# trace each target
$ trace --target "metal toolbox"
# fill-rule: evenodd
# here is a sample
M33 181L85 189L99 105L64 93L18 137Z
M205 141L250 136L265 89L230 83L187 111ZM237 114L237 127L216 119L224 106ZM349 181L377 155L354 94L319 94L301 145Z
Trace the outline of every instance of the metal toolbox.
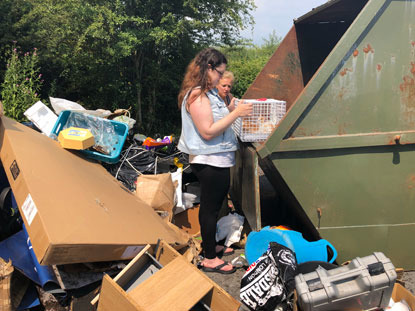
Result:
M305 274L300 274L295 277L296 288L298 297L298 302L302 311L349 310L372 310L387 307L389 302L397 275L394 267L390 260L382 252L376 252L371 255L362 258L358 257L354 259L347 265L330 270L326 270L319 266L316 271Z

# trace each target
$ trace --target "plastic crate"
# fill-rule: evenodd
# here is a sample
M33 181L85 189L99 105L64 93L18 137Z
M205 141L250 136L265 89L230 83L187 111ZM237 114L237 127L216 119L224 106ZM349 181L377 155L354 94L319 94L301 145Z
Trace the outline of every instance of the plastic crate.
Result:
M287 102L273 99L245 99L244 102L249 103L253 103L253 112L251 116L238 118L233 124L233 129L241 141L246 142L257 142L266 140L276 126L286 113L286 103ZM237 105L241 100L237 100L235 104Z
M79 150L79 152L83 154L89 158L108 163L114 163L118 162L120 157L121 151L127 136L128 132L128 125L124 123L112 120L105 119L84 113L66 110L61 112L51 132L50 137L54 138L58 137L60 131L68 127L67 125L68 119L71 114L80 114L84 118L91 122L104 122L108 127L108 124L113 127L116 136L110 152L109 154L105 154L92 150ZM94 135L94 130L88 127Z

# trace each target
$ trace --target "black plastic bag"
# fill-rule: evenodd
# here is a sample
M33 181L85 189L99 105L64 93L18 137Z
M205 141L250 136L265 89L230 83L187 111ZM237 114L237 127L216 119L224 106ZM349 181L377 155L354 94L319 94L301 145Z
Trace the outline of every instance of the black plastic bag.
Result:
M138 175L148 173L154 173L155 165L155 157L153 153L145 148L133 143L126 148L122 151L120 161L115 164L103 164L106 169L116 178L120 181L131 191L135 190L135 183L137 179Z

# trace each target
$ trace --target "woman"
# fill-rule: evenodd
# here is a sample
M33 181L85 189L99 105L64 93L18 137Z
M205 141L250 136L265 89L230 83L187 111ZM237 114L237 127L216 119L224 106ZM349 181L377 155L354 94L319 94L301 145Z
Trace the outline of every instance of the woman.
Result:
M232 98L233 100L233 96L230 92L232 88L234 81L234 76L232 72L230 71L225 71L217 86L215 87L218 89L218 93L220 97L224 100L225 103L228 107L231 103Z
M241 104L230 110L219 96L215 87L226 70L227 61L224 55L216 49L208 48L198 53L188 66L178 97L182 120L182 131L178 146L179 150L188 154L191 168L198 179L201 186L199 217L204 255L204 259L201 263L202 269L209 272L232 273L236 269L230 264L217 257L217 253L215 236L218 213L229 189L230 183L230 169L235 163L235 152L237 148L237 140L233 131L230 126L239 117L250 115L252 111L252 104Z

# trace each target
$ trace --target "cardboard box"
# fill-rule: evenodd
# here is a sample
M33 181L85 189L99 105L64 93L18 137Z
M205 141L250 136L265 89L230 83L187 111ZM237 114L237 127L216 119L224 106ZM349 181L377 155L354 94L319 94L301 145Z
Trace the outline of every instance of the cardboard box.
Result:
M169 243L186 243L157 215L153 209L124 187L98 163L88 161L60 147L59 143L25 126L3 116L0 123L0 157L2 162L32 243L34 251L40 263L49 265L126 259L133 258L146 244L156 244L159 238L164 239Z
M201 301L214 311L237 311L241 304L221 288L207 276L193 265L189 263L176 251L161 240L160 246L154 251L148 246L139 254L113 279L106 274L103 279L98 306L98 311L115 310L135 311L180 310L191 310L195 304ZM155 257L155 262L148 254ZM163 267L158 267L159 262ZM96 302L96 298L91 303Z
M163 173L165 174L146 175L142 175L138 176L137 180L136 189L136 195L142 200L151 206L153 209L161 211L167 211L171 219L172 212L174 205L174 198L175 188L170 173Z
M200 226L198 218L199 210L199 205L197 205L182 212L177 214L173 216L173 222L176 226L185 231L189 234L193 235L199 233L200 231Z
M395 303L402 301L400 300L405 300L407 304L411 307L411 310L415 310L415 297L412 293L399 283L395 283L391 298L392 298Z
M70 127L59 132L58 140L63 148L70 149L81 150L86 149L91 147L95 144L95 140L92 134L89 129Z

